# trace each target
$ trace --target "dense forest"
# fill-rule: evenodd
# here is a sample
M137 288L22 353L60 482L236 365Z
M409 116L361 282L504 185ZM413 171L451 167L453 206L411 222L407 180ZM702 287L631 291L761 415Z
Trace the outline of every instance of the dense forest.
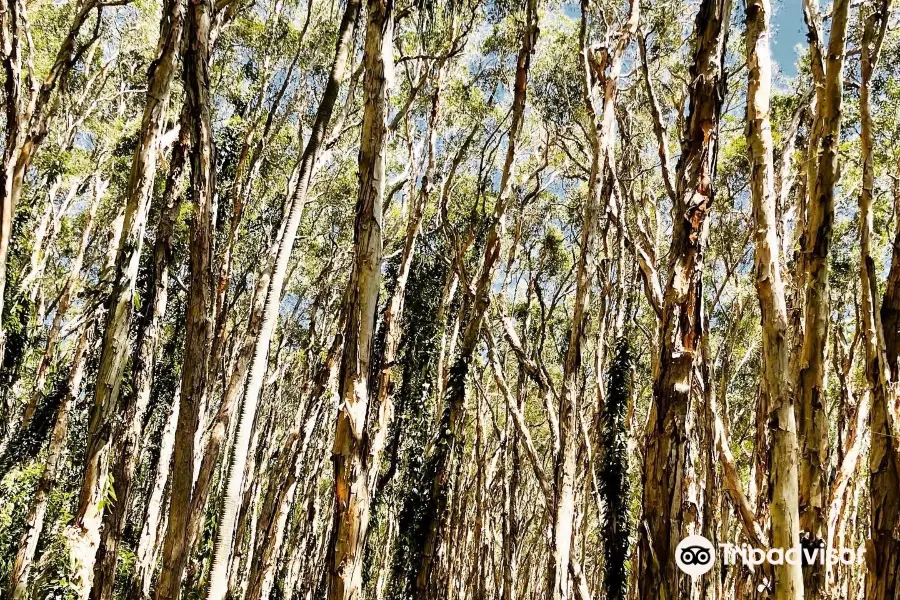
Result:
M888 0L783 0L469 0L0 0L3 161L0 177L0 599L119 600L549 600L900 599L900 11ZM705 576L685 574L678 544L698 534L718 548L859 550L860 561L716 562Z

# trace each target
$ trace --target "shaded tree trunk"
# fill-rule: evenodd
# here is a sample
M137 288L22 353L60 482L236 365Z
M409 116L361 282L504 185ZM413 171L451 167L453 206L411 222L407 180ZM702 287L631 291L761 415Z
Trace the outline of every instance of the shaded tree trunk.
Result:
M600 492L604 500L607 512L604 527L604 585L609 600L626 600L627 574L626 564L628 559L630 528L628 510L629 491L627 446L625 435L625 412L632 393L632 367L633 357L629 341L623 336L616 341L616 353L609 371L602 436L604 453L600 467L599 476Z
M183 65L185 96L185 115L189 124L191 144L188 154L191 168L190 197L193 208L190 238L189 284L185 333L185 345L181 377L180 406L173 452L173 469L168 524L163 548L162 568L155 594L156 600L179 600L187 551L186 537L195 467L195 438L198 426L200 408L209 390L209 349L212 339L212 322L214 318L214 277L213 273L214 239L215 150L212 126L209 73L211 53L210 38L214 8L211 0L201 0L190 4L187 19Z
M129 600L138 600L149 597L153 574L162 548L157 542L161 534L164 534L167 524L167 513L163 510L166 503L166 494L170 489L172 460L180 403L180 393L176 393L163 430L153 487L149 497L136 553L136 561L131 584L127 596Z
M873 127L870 104L871 84L887 29L891 5L890 0L880 0L867 11L861 45L860 125L860 145L862 161L862 188L859 202L861 274L860 311L862 315L862 336L865 353L865 374L871 395L869 469L868 477L871 506L871 538L866 545L866 562L868 566L865 584L865 598L875 600L885 600L900 597L900 541L895 533L900 517L900 450L896 438L896 380L892 381L886 335L882 328L881 315L876 306L877 290L877 274L871 243L874 232L873 202L875 173ZM889 305L897 301L888 296L889 288L882 303ZM897 348L893 338L890 347Z
M169 266L172 261L172 236L181 206L180 182L189 141L190 132L187 115L183 114L179 139L173 149L153 251L153 269L149 292L144 302L148 313L139 317L141 321L135 339L135 352L131 362L132 379L130 392L125 395L120 411L121 417L113 432L115 444L112 454L114 458L111 473L113 480L112 488L117 499L104 513L100 544L98 548L91 598L97 600L110 600L113 596L118 550L131 503L131 494L134 475L142 445L141 438L148 408L162 320L165 316L168 299Z
M827 52L823 55L819 16L812 0L803 3L809 33L811 66L817 94L816 109L807 175L808 201L805 226L801 241L802 255L803 307L802 342L794 369L796 373L795 404L798 426L800 466L799 475L799 498L801 538L806 547L826 541L827 490L826 471L829 460L827 413L824 384L825 360L830 313L828 293L828 258L831 246L834 220L835 188L839 174L839 155L845 39L847 34L849 0L838 0L834 3ZM810 600L820 599L825 593L825 568L817 563L806 568L804 572L805 597Z
M697 379L705 329L703 305L702 266L709 228L707 217L714 201L714 181L720 115L725 93L724 55L731 9L731 0L704 0L700 5L695 32L696 43L688 93L690 106L678 164L669 278L664 294L660 333L659 371L654 378L652 406L650 410L643 477L643 503L637 560L638 596L644 600L692 597L690 578L678 571L675 562L675 547L686 535L702 533L705 496L700 441L705 411L696 404L703 402L705 382Z

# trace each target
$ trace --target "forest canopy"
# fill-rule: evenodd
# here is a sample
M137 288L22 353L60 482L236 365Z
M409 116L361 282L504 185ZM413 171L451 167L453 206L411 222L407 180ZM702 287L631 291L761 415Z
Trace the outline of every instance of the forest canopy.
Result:
M889 0L784 0L413 0L0 0L3 161L0 175L0 598L15 600L449 600L900 599L900 10ZM762 551L859 552L857 561L733 562L716 550L728 545ZM692 577L683 565L711 557L710 573Z

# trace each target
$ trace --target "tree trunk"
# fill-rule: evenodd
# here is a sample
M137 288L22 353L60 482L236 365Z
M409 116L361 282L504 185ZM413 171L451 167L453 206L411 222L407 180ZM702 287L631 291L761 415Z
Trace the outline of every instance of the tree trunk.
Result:
M696 404L703 401L704 382L697 379L705 327L703 309L702 269L709 225L707 219L714 197L715 160L717 155L719 118L725 94L724 56L731 10L730 0L704 0L700 7L695 30L696 44L688 91L690 108L678 166L669 280L665 289L660 332L661 341L659 371L654 380L652 405L650 410L643 477L643 504L637 562L638 596L644 600L693 597L690 578L678 571L675 562L675 547L686 535L702 533L705 498L700 442L704 410Z
M362 597L362 577L363 557L371 510L371 498L385 437L392 414L388 401L388 382L373 375L372 351L375 339L376 312L380 287L383 245L382 236L382 210L385 182L388 103L389 88L393 74L393 2L380 0L369 0L367 29L364 54L364 111L359 159L359 194L356 207L354 260L343 311L346 317L343 355L339 380L339 403L333 451L335 494L328 590L328 600L356 600ZM401 317L402 293L395 295L401 306L390 305L385 320L388 350L396 349L396 326L390 322ZM408 270L408 260L415 238L408 238L404 253L407 264L402 264L397 286L403 288ZM374 391L377 402L371 403L369 386L371 381L380 381Z
M142 445L141 438L149 402L159 336L168 301L169 268L172 258L172 236L181 206L180 182L190 135L189 124L184 113L179 138L173 149L154 246L152 286L145 301L148 313L142 316L134 344L136 350L132 359L132 381L131 392L125 395L120 412L122 417L114 429L115 446L112 454L114 458L111 474L113 478L113 490L117 499L104 513L103 528L95 566L94 582L90 596L92 600L111 600L114 588L118 547L122 536L131 502L131 488Z
M162 435L154 482L145 513L136 555L136 561L131 586L127 594L128 600L139 600L149 597L153 575L161 549L157 542L161 533L166 529L167 515L164 511L165 495L169 487L173 450L180 406L180 393L176 393Z
M113 421L118 408L118 396L128 350L128 337L133 311L134 293L146 220L155 174L160 132L167 117L168 100L182 37L183 13L182 4L177 0L170 0L166 5L161 23L157 57L150 69L145 106L126 191L126 202L122 237L119 244L116 262L116 272L104 334L93 405L90 412L84 474L75 521L82 526L88 512L96 511L95 503L104 480L106 459Z
M189 270L190 274L185 334L185 345L181 378L180 405L173 456L173 472L168 526L164 543L161 572L155 595L156 600L178 600L188 548L185 544L195 469L195 438L198 426L200 408L208 393L209 347L211 343L214 300L214 276L212 267L214 239L215 149L213 137L210 95L209 69L211 56L210 33L214 11L212 0L201 0L190 4L186 27L183 66L185 94L185 115L189 124L191 143L189 154L191 169L190 190L193 212L191 225Z
M799 517L797 431L793 402L785 378L788 369L789 351L787 340L788 323L785 296L780 264L780 246L777 227L773 144L770 117L771 62L769 47L769 22L771 10L769 0L752 0L746 8L748 78L747 135L751 166L751 193L755 231L756 284L761 311L763 369L762 380L766 402L769 445L768 454L771 531L771 547L786 550L799 547ZM777 599L800 600L804 597L802 565L785 563L774 567L774 588Z
M880 313L885 339L885 348L892 381L900 381L900 335L900 219L895 219L891 248L892 248L890 268L885 286ZM900 214L900 159L898 159L894 176L893 196L894 214Z
M816 9L805 6L810 35L812 69L817 91L815 129L810 144L810 157L807 181L809 195L805 229L802 235L803 260L800 266L804 283L803 302L805 313L803 321L802 343L796 365L796 392L795 408L798 425L800 466L799 477L799 499L801 536L806 547L826 542L827 492L826 470L829 463L827 413L824 388L825 358L830 314L828 292L828 263L834 219L835 189L839 172L839 153L845 40L847 31L849 0L836 0L833 7L827 54L823 58ZM804 572L805 598L815 600L824 596L825 568L817 563L806 568Z
M257 336L259 335L266 292L270 281L274 252L270 250L268 263L264 266L256 285L243 344L239 351L234 368L228 379L217 413L212 423L208 439L201 458L199 470L194 483L187 532L186 547L193 548L199 535L201 525L206 514L206 509L217 464L224 447L229 424L236 402L243 391Z
M259 402L262 385L267 369L269 348L277 321L282 290L312 175L345 73L360 6L360 0L348 0L339 26L334 60L328 82L318 109L313 127L302 157L296 187L279 247L274 270L267 294L262 324L257 338L243 403L239 415L237 435L228 474L224 501L210 578L209 600L221 600L227 594L228 580L227 572L234 531L234 525L240 499L249 442Z
M900 597L900 541L895 534L900 517L900 449L894 436L897 430L895 421L896 383L892 381L886 337L876 305L877 289L877 273L870 240L874 234L873 202L875 171L873 151L873 126L870 104L870 89L887 28L891 1L881 0L867 12L861 44L860 127L860 144L862 163L862 188L859 202L861 273L860 311L862 315L862 336L865 352L865 373L871 396L869 468L869 489L871 501L871 539L866 542L866 560L868 567L865 585L865 598L873 600L887 600ZM889 305L896 301L886 293L884 304Z
M602 435L604 454L599 473L599 484L607 512L604 525L604 587L607 591L607 600L625 600L627 587L627 569L630 529L628 511L629 483L627 446L625 432L625 414L632 391L632 371L633 356L629 341L623 336L616 341L616 354L610 369Z

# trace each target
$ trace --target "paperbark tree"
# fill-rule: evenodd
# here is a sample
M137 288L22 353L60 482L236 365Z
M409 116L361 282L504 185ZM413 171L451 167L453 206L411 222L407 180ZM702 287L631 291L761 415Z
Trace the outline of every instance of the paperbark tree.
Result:
M729 0L576 3L511 2L332 3L320 0L252 6L229 0L183 3L184 34L171 59L185 79L174 82L153 145L163 172L146 189L146 243L117 347L103 347L111 287L120 295L136 250L115 236L132 231L140 204L125 218L135 145L141 145L149 70L168 39L171 5L155 0L140 10L92 9L75 41L78 47L97 37L51 97L47 138L26 170L10 245L6 309L7 351L0 369L0 445L0 537L1 595L180 600L212 591L233 599L302 598L589 600L593 597L711 600L803 596L820 571L788 565L722 567L693 582L674 567L672 549L686 533L762 548L791 547L816 539L802 533L800 428L829 433L824 494L826 546L867 549L865 565L825 565L821 598L895 597L900 484L897 408L900 336L900 180L897 118L900 39L891 28L885 0L865 0L846 9L846 128L838 150L851 165L835 176L827 306L829 360L815 409L798 421L808 319L823 307L806 302L818 231L815 198L827 178L825 106L829 31L844 7L812 14L810 54L799 62L797 86L777 88L771 0L750 0L729 16ZM28 6L19 0L22 96L48 68L84 0ZM60 406L73 352L86 326L98 334L84 344L82 393ZM169 147L196 166L180 210ZM86 517L76 522L85 456L97 459ZM102 387L116 352L124 365L115 401ZM98 435L88 431L97 393L106 399ZM192 107L177 144L182 89ZM389 94L390 52L396 59L396 81ZM109 181L102 202L90 185Z
M860 116L860 146L862 161L862 184L859 202L860 264L860 304L862 337L865 353L865 373L871 396L869 465L868 482L872 505L871 522L871 538L867 543L865 596L874 600L894 599L900 596L900 542L894 533L900 516L900 445L896 439L896 379L892 376L881 314L876 305L877 291L877 274L872 247L874 228L873 202L875 177L874 136L870 102L872 78L878 63L888 25L891 6L891 0L878 0L867 8L860 48L861 77L859 106ZM897 301L889 296L894 290L890 288L885 292L884 305L890 305ZM890 348L897 348L893 340Z
M537 0L528 0L524 9L525 15L522 42L517 56L510 124L507 139L507 149L493 212L482 255L474 277L463 276L464 267L458 260L456 265L466 289L464 303L465 325L444 395L438 435L434 452L427 460L422 484L430 489L423 526L424 538L421 543L415 588L418 597L429 600L441 597L437 572L437 560L442 541L449 505L450 490L464 439L465 404L468 373L479 338L480 331L489 302L490 291L501 249L501 241L505 228L505 214L510 201L510 189L515 155L518 147L526 101L528 77L532 53L538 37L538 17Z
M335 474L335 498L332 543L333 562L330 566L329 599L357 599L362 592L362 557L370 511L372 475L368 453L376 457L380 448L372 445L367 424L371 404L369 387L376 312L381 276L382 234L382 205L384 197L386 128L388 83L393 67L393 4L389 1L372 0L368 4L369 17L365 45L364 112L359 167L360 187L356 210L355 233L355 255L344 312L347 316L344 350L339 379L341 404L338 412L333 455Z
M163 511L167 492L170 487L171 461L180 406L180 395L177 391L163 429L153 487L148 499L138 544L133 577L126 597L130 600L139 600L149 597L153 574L162 549L157 542L165 531L167 524L167 514Z
M191 169L189 195L193 210L190 232L189 283L186 314L185 341L180 390L180 405L173 452L172 481L168 523L162 554L162 568L155 594L156 600L179 600L183 571L188 549L185 543L195 468L194 449L200 409L209 391L209 348L212 341L214 313L214 279L213 266L214 248L215 158L210 91L211 30L213 26L214 8L212 0L201 0L190 4L186 17L183 77L185 92L184 117L187 121L191 140L188 155Z
M694 55L688 88L689 114L686 121L675 184L676 198L669 266L670 275L664 293L660 332L659 371L654 378L643 474L643 504L637 560L638 595L644 600L691 597L691 579L679 572L675 562L675 547L686 535L703 532L704 492L699 442L704 412L698 404L703 402L703 394L698 392L706 383L697 379L703 337L705 333L702 278L703 259L709 231L708 215L715 197L714 182L719 133L719 122L726 84L723 64L731 9L731 0L703 0L696 21Z
M135 286L146 221L155 175L160 133L168 116L168 102L182 38L183 8L180 0L172 0L166 3L161 20L157 56L149 71L146 100L126 190L124 218L116 262L115 276L104 333L94 397L90 412L84 474L75 521L82 528L87 520L95 520L92 514L98 512L102 485L106 477L109 441L128 349L128 337L133 311Z
M130 505L133 480L142 445L142 431L149 403L160 331L168 302L169 268L172 261L172 237L181 207L181 178L190 139L188 116L183 113L180 137L173 148L153 250L151 287L145 300L146 314L142 315L134 343L135 349L131 367L132 375L131 389L122 403L122 417L113 430L113 466L110 471L113 480L112 488L117 500L104 511L100 543L97 553L91 599L110 600L114 590L118 549L123 534Z
M816 108L812 135L810 140L807 176L808 200L805 226L801 240L802 256L799 268L803 285L803 318L799 356L795 356L795 407L798 425L800 465L799 478L800 527L804 545L813 545L826 541L828 440L824 382L825 360L830 313L828 293L829 268L828 261L832 240L835 215L835 189L839 176L839 148L840 144L844 54L848 22L849 0L838 0L834 3L827 52L823 50L820 18L816 0L805 0L804 13L808 28L811 68L816 89ZM804 589L806 599L815 600L824 596L825 569L816 562L804 571Z
M341 377L344 397L351 395L348 377L366 380L375 383L367 398L360 396L357 400L367 402L361 438L354 437L347 408L339 410L335 444L349 442L339 455L344 473L336 473L336 487L351 481L351 497L343 500L337 496L333 537L334 567L349 575L332 576L350 597L361 591L366 534L373 509L371 504L384 487L384 479L379 476L382 456L394 416L392 374L400 342L407 285L429 196L433 191L443 79L452 57L459 53L466 40L465 34L453 40L449 49L433 65L434 90L426 126L428 147L426 164L417 190L416 176L411 176L408 216L398 270L391 295L385 308L378 338L365 341L379 350L366 361L356 362L345 347L343 368L350 370ZM378 125L387 118L387 87L393 66L391 33L393 25L374 21L370 16L369 35L378 34L380 39L367 39L365 95L367 110L362 131L373 131L360 153L360 203L364 195L379 194L383 202L384 190L365 190L377 182L366 183L361 174L368 174L373 168L367 164L373 155L383 185L384 177L385 131ZM350 540L355 546L337 548L347 542L338 537L355 528L362 532ZM391 6L377 7L377 20L393 20ZM373 335L376 317L373 312L371 323L359 328L360 334ZM456 12L451 15L451 33L456 34ZM368 251L368 247L357 239L357 253ZM352 278L349 290L360 289L359 283ZM348 331L345 337L345 344L357 338ZM380 120L367 128L371 105L371 118ZM360 300L355 303L370 310L375 308ZM366 497L352 497L356 490L362 490ZM372 26L381 28L382 33L372 32ZM374 83L368 80L370 64ZM344 309L345 317L349 318L353 311ZM369 49L380 56L368 56ZM362 265L357 257L355 264L357 269ZM337 556L343 556L343 563L339 565ZM349 398L344 406L352 405Z
M360 0L348 0L339 25L335 54L328 81L317 111L315 121L301 159L295 190L286 215L285 230L280 241L274 271L267 291L263 319L255 345L254 355L239 416L237 435L233 451L233 459L228 471L224 501L210 577L209 600L220 600L227 594L229 557L234 533L233 529L239 505L250 438L259 402L263 380L267 370L269 348L278 318L278 313L288 265L302 215L313 171L329 125L340 88L346 74L348 59L360 8Z
M343 311L346 316L343 354L339 379L339 405L333 451L335 486L334 515L329 563L328 599L333 600L354 600L361 598L363 557L371 510L372 493L384 439L391 414L380 401L378 387L370 388L371 383L377 380L373 373L372 352L375 339L376 313L381 282L382 240L382 207L385 193L388 93L393 75L393 2L389 0L369 0L367 28L364 51L364 111L359 159L359 193L357 202L354 235L355 254Z
M786 378L789 357L787 313L784 286L781 274L780 253L776 207L773 141L770 116L770 96L772 72L769 45L769 24L771 8L768 0L751 0L746 9L748 82L747 95L747 137L751 166L750 185L755 231L755 253L756 285L760 306L762 331L763 383L767 406L767 420L769 431L768 466L769 512L771 519L771 547L785 550L800 546L797 432L793 399ZM774 587L776 598L799 600L803 599L803 572L800 564L785 563L774 567Z

